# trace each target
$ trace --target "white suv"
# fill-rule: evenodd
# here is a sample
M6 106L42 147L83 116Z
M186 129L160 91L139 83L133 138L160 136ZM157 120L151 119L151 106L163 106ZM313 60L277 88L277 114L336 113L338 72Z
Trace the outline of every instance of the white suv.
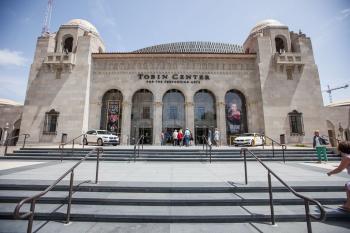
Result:
M235 138L233 142L235 146L242 146L247 145L252 146L263 145L264 143L264 138L258 134L256 133L245 133Z
M94 144L95 143L100 146L102 146L105 144L111 144L114 146L115 146L121 143L120 142L118 135L114 135L106 130L89 130L90 131L87 131L84 140L83 138L83 143L84 145L88 145L90 143Z

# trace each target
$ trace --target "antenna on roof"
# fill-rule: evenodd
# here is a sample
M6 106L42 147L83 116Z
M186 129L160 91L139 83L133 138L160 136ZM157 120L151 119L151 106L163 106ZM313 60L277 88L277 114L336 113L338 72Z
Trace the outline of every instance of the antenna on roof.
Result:
M52 12L53 0L48 0L47 8L45 13L43 25L41 35L44 36L44 37L49 35L49 30L51 18Z

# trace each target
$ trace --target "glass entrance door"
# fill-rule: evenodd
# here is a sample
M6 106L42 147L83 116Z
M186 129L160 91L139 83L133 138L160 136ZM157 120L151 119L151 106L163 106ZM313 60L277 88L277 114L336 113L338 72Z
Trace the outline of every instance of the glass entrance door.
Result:
M208 134L208 128L198 127L196 129L196 133L195 144L202 144L204 143L203 141L203 137L201 136L206 136L207 138Z
M174 89L166 92L163 97L163 103L162 126L163 130L167 130L172 136L172 132L176 129L185 128L185 98L183 94L179 91Z
M140 137L142 134L144 137L144 144L152 144L153 136L152 132L152 128L139 128L139 133Z

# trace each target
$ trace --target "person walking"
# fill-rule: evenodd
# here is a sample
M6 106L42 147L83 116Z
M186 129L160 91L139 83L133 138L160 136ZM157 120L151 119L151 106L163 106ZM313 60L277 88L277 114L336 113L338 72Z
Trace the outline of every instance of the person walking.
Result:
M327 152L326 154L326 149L325 144L326 146L326 142L321 136L320 138L319 132L317 129L314 133L313 142L313 148L316 148L316 152L318 157L318 162L321 163L323 158L324 162L328 161Z
M162 131L160 135L160 140L161 146L163 146L165 141L165 135L163 131Z
M207 142L209 146L212 145L212 131L210 128L208 131L208 135Z
M343 141L338 144L338 151L339 151L342 158L340 163L337 168L336 168L326 174L329 176L340 173L342 171L347 168L347 172L350 176L350 141ZM339 207L340 209L350 213L350 181L348 181L347 183L346 181L345 187L347 196L347 200L346 201L343 205Z
M175 129L172 136L173 138L173 146L176 146L178 142L178 133L176 129Z
M190 142L191 133L189 129L187 127L184 134L185 143L186 147L188 147Z
M214 134L214 141L216 146L219 147L220 135L219 131L216 127L215 129Z
M183 134L182 129L180 129L177 136L178 140L178 143L180 147L183 145Z

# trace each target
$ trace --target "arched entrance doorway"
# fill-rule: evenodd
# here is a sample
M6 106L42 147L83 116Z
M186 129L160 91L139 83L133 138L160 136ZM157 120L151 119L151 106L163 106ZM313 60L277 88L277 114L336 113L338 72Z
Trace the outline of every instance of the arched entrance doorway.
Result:
M165 136L167 142L170 142L172 133L175 130L184 129L186 125L185 120L185 98L182 92L178 90L174 89L171 89L164 94L163 99L162 122L163 133L165 131L166 131Z
M327 120L326 123L327 121L327 127L329 140L330 142L333 147L336 146L336 141L337 137L336 139L335 127L333 123L331 121Z
M100 129L109 130L107 131L113 132L112 133L120 136L121 131L122 113L122 106L123 98L122 94L119 90L113 89L111 89L104 94L102 100L101 114Z
M217 126L216 119L216 104L215 97L209 90L202 89L195 93L194 98L194 114L195 136L195 144L203 144L203 140L202 136L208 136L209 130L211 130L211 134L212 136L214 131Z
M247 122L246 105L245 97L244 96L240 91L236 90L230 90L226 93L225 98L225 105L226 125L227 144L231 145L233 140L237 135L248 132Z
M131 127L131 136L133 144L142 134L144 137L144 144L152 144L153 138L153 93L145 89L141 89L135 93L132 99Z

